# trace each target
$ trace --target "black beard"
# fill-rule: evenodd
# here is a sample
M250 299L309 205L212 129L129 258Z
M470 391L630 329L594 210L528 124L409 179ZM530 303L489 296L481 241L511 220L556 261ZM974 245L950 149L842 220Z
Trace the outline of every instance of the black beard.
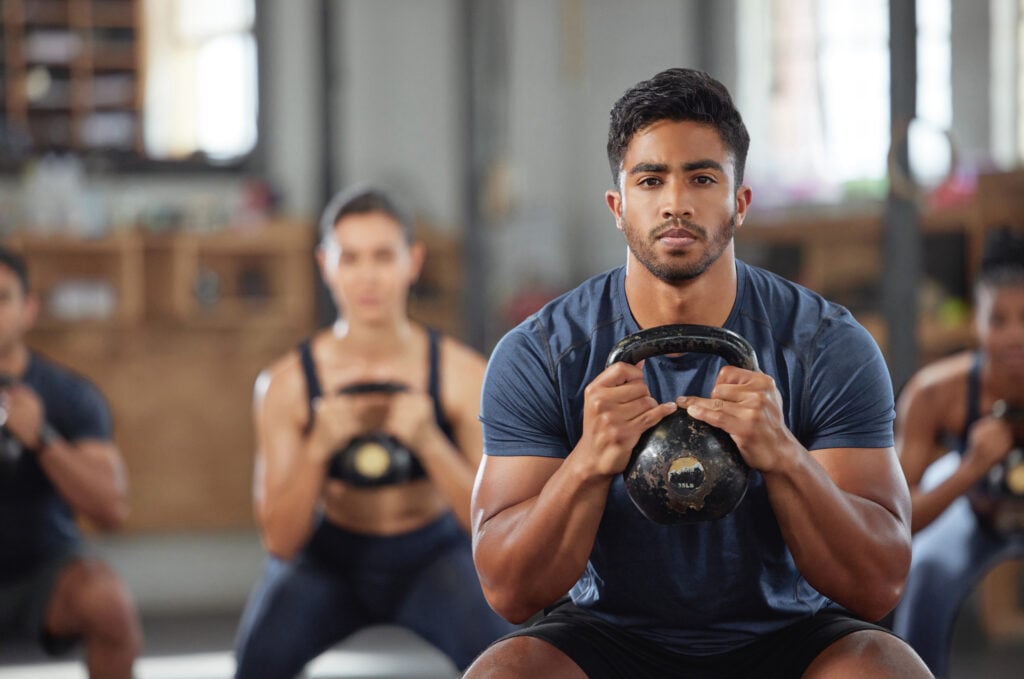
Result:
M697 262L683 264L658 261L653 251L657 237L653 235L643 242L638 244L633 242L630 237L631 229L628 223L623 219L623 230L630 250L638 261L651 273L660 280L670 283L683 282L697 278L718 260L735 234L736 226L736 215L735 210L728 220L712 239L708 239L708 233L706 229L694 223L680 220L670 220L657 228L653 234L660 234L667 228L678 225L694 233L698 238L706 243L706 247L701 258Z

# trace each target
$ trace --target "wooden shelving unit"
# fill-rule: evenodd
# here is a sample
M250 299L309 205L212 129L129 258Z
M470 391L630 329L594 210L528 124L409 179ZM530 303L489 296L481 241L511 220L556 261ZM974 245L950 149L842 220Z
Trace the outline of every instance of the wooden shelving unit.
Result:
M22 252L29 264L31 283L42 303L43 315L27 339L30 346L92 379L106 395L113 413L115 438L124 455L130 481L132 509L127 528L131 531L210 530L251 526L253 450L251 407L257 373L314 330L314 228L302 221L278 220L264 225L206 233L149 234L131 230L96 239L18 234L3 243ZM51 299L61 291L82 283L110 291L109 313L89 318L56 314ZM216 286L203 288L212 275L220 280Z
M147 260L152 272L147 278L147 296L151 306L150 318L195 326L234 327L253 325L304 326L312 322L315 311L312 264L314 232L307 224L294 222L278 222L264 227L232 230L213 233L183 233L150 238L147 243Z
M0 19L3 48L0 52L0 77L3 93L1 129L10 137L18 139L30 151L97 151L138 152L141 148L142 135L140 111L143 89L141 0L4 0Z

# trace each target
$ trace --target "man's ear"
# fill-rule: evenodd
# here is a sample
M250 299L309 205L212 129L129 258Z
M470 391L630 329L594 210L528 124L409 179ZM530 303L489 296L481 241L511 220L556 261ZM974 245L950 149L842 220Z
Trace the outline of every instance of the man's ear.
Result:
M737 227L741 226L743 223L752 198L752 191L750 187L742 184L736 191L736 223Z
M25 298L22 310L22 327L26 331L32 328L38 319L41 306L38 296L34 293L29 293Z
M616 189L609 189L605 195L607 205L615 220L617 229L622 230L622 197L620 192Z

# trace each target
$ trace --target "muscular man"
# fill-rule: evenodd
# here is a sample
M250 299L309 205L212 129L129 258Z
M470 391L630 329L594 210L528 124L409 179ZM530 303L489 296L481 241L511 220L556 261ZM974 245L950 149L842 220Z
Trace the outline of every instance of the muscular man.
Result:
M726 88L705 73L671 68L628 90L612 108L607 150L615 188L606 192L606 202L628 246L626 265L595 276L508 332L491 355L482 402L485 448L473 502L474 556L490 605L516 623L547 607L540 621L497 642L472 665L466 677L654 678L659 677L926 677L927 669L905 643L873 622L893 609L902 591L910 559L909 495L893 449L893 396L890 377L876 344L848 311L799 286L735 259L733 237L745 218L753 193L741 183L749 136ZM644 517L629 499L621 476L641 433L678 408L728 433L753 471L749 489L735 510L718 520L660 525ZM616 341L644 329L673 324L723 327L746 338L756 350L760 371L746 370L701 353L649 357L639 365L605 362Z
M22 339L36 318L37 300L30 294L26 264L18 254L0 247L0 481L0 636L22 636L38 641L48 653L59 654L84 640L86 664L91 678L128 679L141 644L141 630L130 593L110 566L88 553L75 519L81 517L103 531L120 526L128 513L126 476L120 453L111 439L112 424L106 401L92 383L29 349Z
M263 371L255 388L256 465L255 502L262 539L270 555L263 581L257 586L243 616L238 641L238 678L292 678L317 654L364 626L392 622L408 627L442 650L461 669L491 641L513 628L488 608L473 567L468 533L470 492L482 449L482 432L477 417L485 361L476 351L407 317L407 297L425 259L422 244L412 239L411 222L385 193L372 188L356 187L336 195L324 212L318 257L321 273L340 311L337 321ZM413 453L405 474L395 478L379 445L371 445L364 458L337 458L336 453L358 437L382 435ZM383 391L364 390L366 384L382 384Z
M953 626L963 600L986 573L999 562L1024 558L1024 460L1007 458L1024 444L1024 234L1009 229L993 231L986 246L974 291L974 324L978 347L940 359L916 372L902 392L897 406L897 449L911 490L914 538L913 560L906 595L894 614L894 629L912 644L938 677L947 676Z

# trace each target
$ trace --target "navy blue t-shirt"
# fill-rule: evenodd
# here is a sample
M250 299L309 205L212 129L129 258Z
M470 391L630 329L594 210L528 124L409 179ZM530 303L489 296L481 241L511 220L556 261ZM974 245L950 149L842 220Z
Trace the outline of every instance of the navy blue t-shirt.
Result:
M832 604L802 578L783 539L760 474L755 472L748 493L735 511L717 521L662 526L647 519L632 505L620 476L614 480L586 571L570 593L575 603L611 621L679 652L708 655L733 649ZM724 327L745 337L755 349L760 369L774 378L781 394L786 424L806 449L892 447L894 400L889 372L874 340L845 308L770 272L737 261L737 299ZM619 339L640 330L627 307L624 266L592 278L552 302L508 333L493 351L486 374L481 411L486 455L566 457L581 438L584 389L605 367L608 354ZM645 379L654 397L661 403L683 394L707 396L724 361L706 353L651 357L644 364Z
M14 466L6 466L0 472L0 583L24 576L48 558L78 544L82 539L72 511L41 468L34 453L24 450ZM47 420L68 441L87 439L110 440L112 428L111 417L105 400L97 388L84 378L35 354L31 354L28 367L21 380L38 394L43 403Z

